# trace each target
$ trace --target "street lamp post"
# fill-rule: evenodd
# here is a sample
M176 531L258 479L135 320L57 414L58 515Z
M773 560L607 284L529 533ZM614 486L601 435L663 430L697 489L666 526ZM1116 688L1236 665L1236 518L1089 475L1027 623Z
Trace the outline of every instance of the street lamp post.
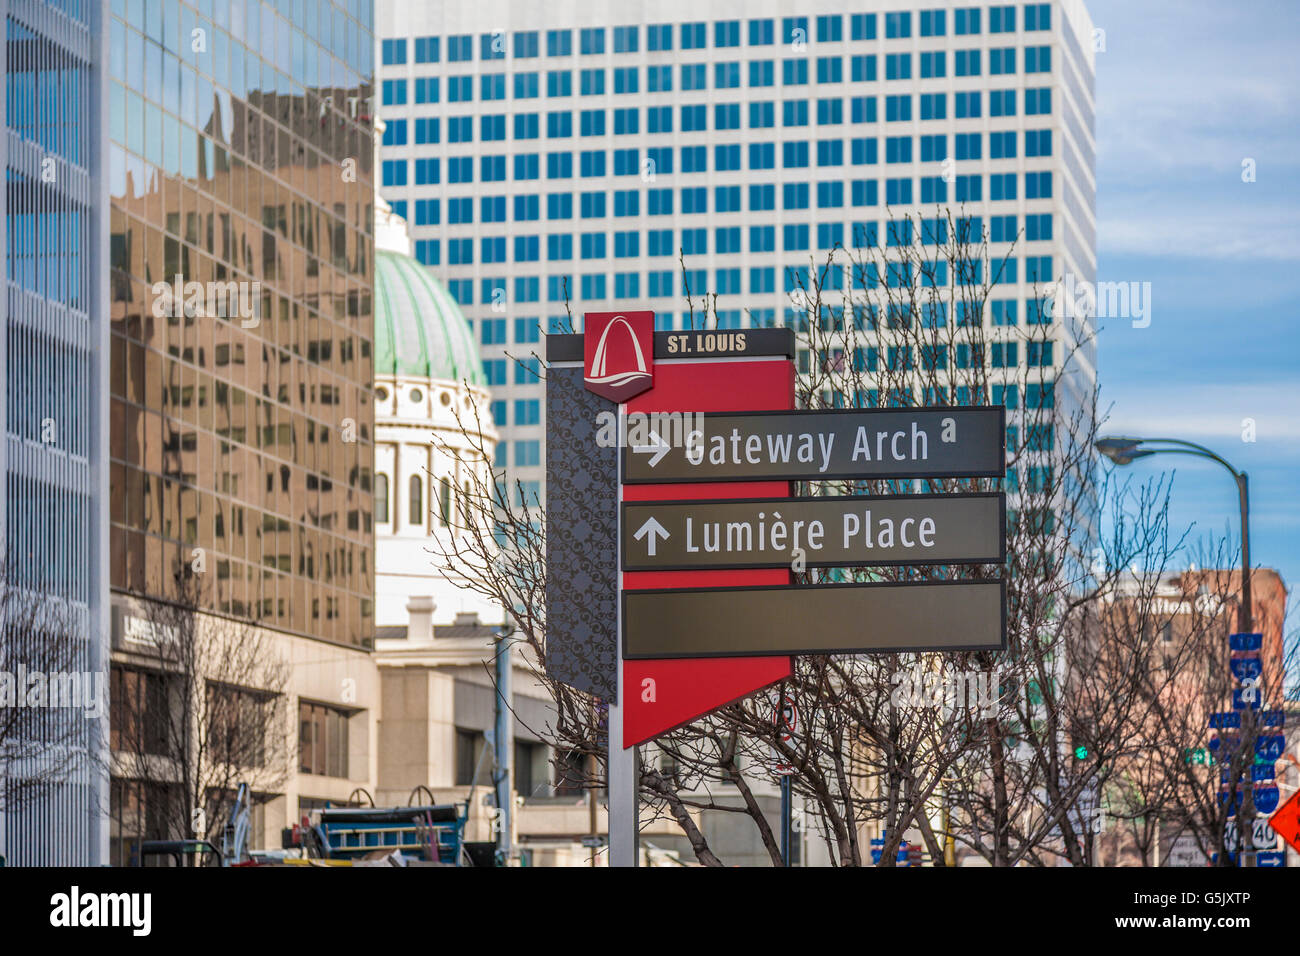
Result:
M494 675L495 679L494 716L494 781L497 827L497 855L502 866L508 865L513 855L513 755L514 743L513 732L512 651L510 638L514 630L512 625L504 622L494 633Z
M1124 466L1138 459L1158 454L1183 454L1210 460L1222 465L1233 477L1238 489L1241 527L1241 596L1238 612L1238 631L1250 634L1253 625L1249 539L1249 520L1248 475L1235 468L1223 458L1204 446L1180 439L1156 438L1106 437L1095 442L1096 449L1117 465ZM1246 867L1254 867L1256 860L1253 842L1253 828L1255 813L1252 775L1243 798L1241 823L1243 860ZM1243 716L1242 749L1250 748L1249 759L1253 761L1256 714L1254 709L1246 707Z

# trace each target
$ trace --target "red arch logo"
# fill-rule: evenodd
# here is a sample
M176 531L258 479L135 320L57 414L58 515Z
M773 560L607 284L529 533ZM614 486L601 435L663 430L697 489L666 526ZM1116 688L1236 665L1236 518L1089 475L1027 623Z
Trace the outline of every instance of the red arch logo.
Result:
M587 389L614 402L622 403L652 387L654 362L654 313L648 311L623 313L585 313L584 318L584 378Z

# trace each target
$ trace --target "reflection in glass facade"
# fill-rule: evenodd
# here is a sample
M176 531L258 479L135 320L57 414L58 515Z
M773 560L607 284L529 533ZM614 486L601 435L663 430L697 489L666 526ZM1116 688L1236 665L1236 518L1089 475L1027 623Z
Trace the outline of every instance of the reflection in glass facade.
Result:
M5 88L0 163L6 176L0 232L3 239L5 289L0 301L5 386L0 396L5 432L0 458L5 487L0 533L6 617L0 640L0 666L17 683L20 668L52 674L102 675L107 665L106 499L107 351L101 160L103 32L99 4L77 0L0 0ZM30 686L20 725L6 722L0 745L0 853L9 865L96 865L105 861L107 774L100 759L104 722L65 707L31 707ZM55 628L22 626L37 605L58 616ZM21 781L52 780L54 786L20 796Z
M236 0L232 3L111 0L108 179L111 200L111 586L115 592L165 599L173 596L178 568L198 569L203 605L217 614L253 620L268 627L356 647L368 646L373 625L372 431L372 138L369 102L373 59L370 3L353 0Z

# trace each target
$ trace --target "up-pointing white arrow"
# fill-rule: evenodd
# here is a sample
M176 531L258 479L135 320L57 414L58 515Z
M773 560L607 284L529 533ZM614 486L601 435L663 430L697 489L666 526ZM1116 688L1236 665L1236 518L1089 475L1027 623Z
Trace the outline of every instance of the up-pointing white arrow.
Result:
M655 467L669 451L671 447L670 443L666 441L655 431L649 431L650 444L631 446L633 452L641 454L654 453L648 463L651 468Z
M671 536L669 531L652 516L635 532L634 537L638 541L649 536L646 545L648 555L654 557L656 553L657 542L660 535L664 540Z

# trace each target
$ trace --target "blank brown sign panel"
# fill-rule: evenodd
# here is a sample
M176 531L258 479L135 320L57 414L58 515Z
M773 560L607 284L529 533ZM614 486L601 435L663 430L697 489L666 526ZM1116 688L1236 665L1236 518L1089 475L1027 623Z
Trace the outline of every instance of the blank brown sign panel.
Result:
M977 650L1005 649L1006 591L1003 580L896 582L714 589L625 590L622 596L624 657L630 659Z

